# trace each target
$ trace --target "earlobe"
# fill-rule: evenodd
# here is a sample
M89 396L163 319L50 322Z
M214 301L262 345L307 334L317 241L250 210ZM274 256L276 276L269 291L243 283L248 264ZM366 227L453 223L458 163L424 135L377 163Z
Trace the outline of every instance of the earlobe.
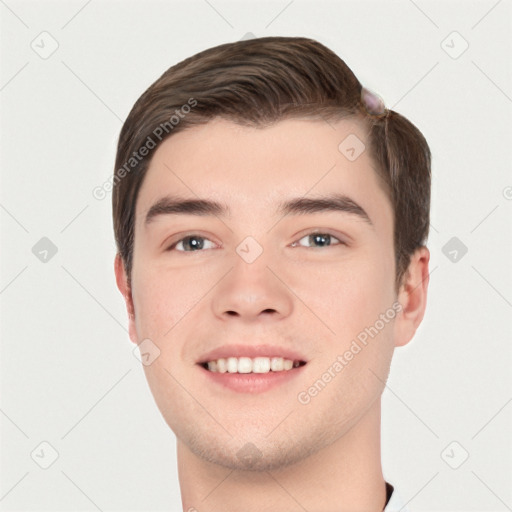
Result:
M429 250L425 247L420 247L411 257L408 269L404 277L398 296L398 300L402 306L402 310L397 317L395 324L395 346L402 346L408 343L414 335L424 316L426 308L429 279L429 263L430 255Z
M128 284L128 280L123 261L120 254L118 253L115 258L114 267L117 286L124 298L129 320L129 335L132 342L138 345L138 337L136 332L134 304L133 303L132 292Z

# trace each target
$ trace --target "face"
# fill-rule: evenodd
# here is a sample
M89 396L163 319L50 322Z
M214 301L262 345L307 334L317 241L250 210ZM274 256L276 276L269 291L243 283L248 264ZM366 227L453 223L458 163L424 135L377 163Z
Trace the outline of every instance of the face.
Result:
M339 146L349 134L368 144L363 125L352 119L329 124L322 121L286 120L267 128L247 128L219 118L204 125L180 132L163 142L154 154L137 199L131 294L134 314L129 330L133 342L150 339L151 353L160 355L144 368L152 392L161 413L181 443L201 458L231 468L272 469L294 463L333 443L357 423L381 395L396 340L399 314L395 285L392 206L382 188L367 149L354 160L340 151ZM181 212L170 200L212 200L227 210ZM278 359L271 363L275 371L257 373L268 369L266 356L296 361L292 370L282 370ZM212 372L201 364L229 357L253 357L225 362L231 370L221 373L223 362L211 363ZM332 206L333 196L338 195L337 207Z

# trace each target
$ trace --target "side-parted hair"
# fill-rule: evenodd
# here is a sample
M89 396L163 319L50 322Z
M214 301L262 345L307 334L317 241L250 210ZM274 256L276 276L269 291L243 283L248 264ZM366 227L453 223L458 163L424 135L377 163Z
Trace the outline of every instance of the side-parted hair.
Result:
M112 202L115 239L130 285L133 255L135 210L138 194L156 147L173 134L219 117L245 126L266 127L284 119L297 118L319 120L364 119L368 135L367 146L382 186L393 207L394 217L394 241L397 290L409 265L411 254L426 243L430 226L431 153L424 136L412 123L398 113L388 109L376 114L371 112L362 98L363 87L346 63L328 48L315 40L299 37L265 37L224 44L203 51L172 66L144 92L134 105L122 127L118 143L113 182Z

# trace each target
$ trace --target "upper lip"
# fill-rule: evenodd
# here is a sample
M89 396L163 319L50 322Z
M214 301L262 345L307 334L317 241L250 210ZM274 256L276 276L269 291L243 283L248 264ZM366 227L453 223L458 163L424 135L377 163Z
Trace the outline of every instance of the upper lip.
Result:
M300 353L289 348L282 347L271 345L263 345L251 346L240 344L234 344L232 345L224 345L208 352L201 356L198 363L202 364L207 362L216 360L221 358L236 357L248 357L252 358L257 357L282 357L285 359L295 360L307 362L306 358Z

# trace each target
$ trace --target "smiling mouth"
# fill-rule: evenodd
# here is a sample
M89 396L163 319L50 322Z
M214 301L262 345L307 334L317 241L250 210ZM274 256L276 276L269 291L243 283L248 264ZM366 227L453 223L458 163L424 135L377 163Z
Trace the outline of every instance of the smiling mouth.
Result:
M249 373L263 374L273 372L286 372L305 365L306 361L288 359L281 357L229 357L203 362L198 364L207 370L214 373L251 374Z

